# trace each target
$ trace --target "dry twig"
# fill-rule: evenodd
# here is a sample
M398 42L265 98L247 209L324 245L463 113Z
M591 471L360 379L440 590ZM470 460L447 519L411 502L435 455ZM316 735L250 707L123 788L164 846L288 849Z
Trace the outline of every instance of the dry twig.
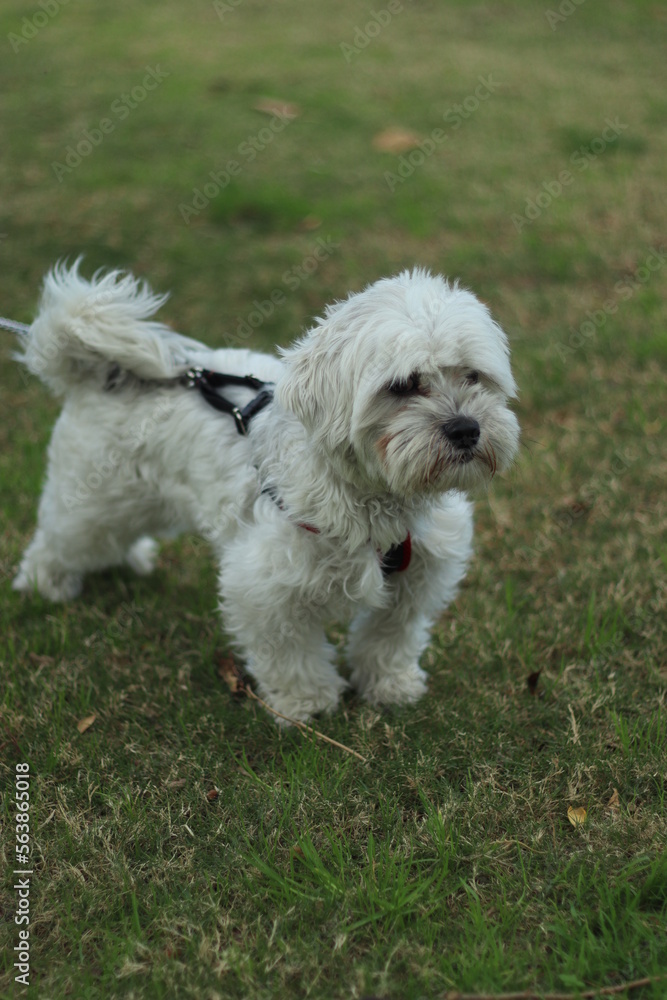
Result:
M356 757L364 763L368 760L354 750L339 742L329 737L310 726L304 723L286 716L274 709L253 692L251 688L246 684L245 687L245 693L251 698L259 703L267 710L278 717L297 727L300 731L311 733L319 738Z
M234 695L244 695L256 701L272 714L295 726L302 732L310 733L336 747L356 757L365 764L368 760L357 752L306 724L285 715L274 709L258 696L253 691L243 677L237 665L232 657L220 657L220 667L218 673L228 685Z
M572 993L537 993L530 991L515 992L498 994L476 993L463 993L456 991L449 991L443 995L442 1000L596 1000L596 998L617 995L626 991L637 989L667 979L665 975L651 977L647 977L615 986L603 987Z

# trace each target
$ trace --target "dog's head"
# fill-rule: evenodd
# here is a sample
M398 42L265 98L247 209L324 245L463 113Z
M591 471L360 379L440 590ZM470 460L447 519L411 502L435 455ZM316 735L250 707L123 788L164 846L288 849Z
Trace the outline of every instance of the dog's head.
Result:
M418 269L377 283L326 310L325 316L292 348L284 351L285 374L277 386L276 399L300 418L315 442L343 474L363 485L387 489L400 497L435 491L479 489L487 484L497 469L507 468L516 453L519 435L518 422L506 403L516 393L506 336L474 294Z

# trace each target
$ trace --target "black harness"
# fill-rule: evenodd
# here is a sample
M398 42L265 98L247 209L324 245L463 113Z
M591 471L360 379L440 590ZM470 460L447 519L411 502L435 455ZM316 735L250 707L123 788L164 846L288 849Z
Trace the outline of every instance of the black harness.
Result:
M215 372L197 367L192 367L181 378L182 383L189 388L196 388L209 405L222 412L229 414L233 417L238 433L245 436L248 432L249 421L273 400L273 383L266 383L251 375L239 376ZM216 391L227 385L240 386L258 390L257 395L241 409Z
M220 411L231 415L235 422L237 430L241 435L247 435L249 421L273 400L274 390L273 383L266 383L253 376L239 376L216 372L192 366L181 378L182 384L189 388L196 388L208 404ZM378 553L382 572L385 576L405 571L410 564L412 548L409 532L404 541L393 546L384 554ZM257 395L241 409L216 391L226 385L241 386L258 390ZM261 492L269 496L280 509L286 511L283 502L272 487L265 487ZM297 522L297 526L314 534L320 534L319 528L304 522Z

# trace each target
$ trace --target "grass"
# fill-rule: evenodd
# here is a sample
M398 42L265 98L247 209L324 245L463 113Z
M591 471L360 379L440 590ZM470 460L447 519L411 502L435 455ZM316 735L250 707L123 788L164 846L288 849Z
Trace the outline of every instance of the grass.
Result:
M0 461L2 492L0 640L3 784L12 791L17 761L30 762L34 865L30 932L32 983L38 997L342 998L369 995L414 1000L459 991L579 991L661 974L667 967L665 620L664 380L667 355L664 284L665 20L651 2L583 3L552 29L543 9L514 0L498 5L408 3L347 62L341 47L361 38L373 14L348 0L311 9L296 0L182 7L171 0L64 5L26 43L15 41L38 10L15 0L2 10L1 313L29 320L43 272L58 258L86 253L86 267L127 266L173 296L163 314L176 328L216 343L287 344L329 300L414 263L459 277L489 303L511 338L524 446L516 468L477 505L477 554L461 596L439 623L424 662L430 674L430 696L410 710L377 712L353 699L319 728L366 757L368 764L294 731L280 731L252 702L233 699L217 672L226 644L215 612L215 574L206 545L191 537L165 545L156 575L145 581L119 570L91 578L81 600L61 608L11 593L9 583L33 526L55 403L10 360L10 337L2 342ZM4 795L0 992L14 996L14 809ZM371 138L390 126L427 136L440 127L447 139L392 190L384 175L398 172L402 155L377 152ZM278 132L253 105L269 96L297 104L301 113ZM445 117L490 74L497 86L454 130ZM115 127L70 170L54 169L106 117ZM182 216L213 171L221 177L197 215ZM597 142L610 118L626 127L605 150ZM248 317L277 290L284 294L259 324ZM667 987L657 982L622 997L662 998ZM148 67L167 74L138 101ZM583 827L568 822L569 805L588 810ZM568 168L573 178L558 194L554 181ZM226 183L222 172L232 160L242 168ZM93 726L79 734L76 723L95 713ZM331 249L315 259L319 238Z

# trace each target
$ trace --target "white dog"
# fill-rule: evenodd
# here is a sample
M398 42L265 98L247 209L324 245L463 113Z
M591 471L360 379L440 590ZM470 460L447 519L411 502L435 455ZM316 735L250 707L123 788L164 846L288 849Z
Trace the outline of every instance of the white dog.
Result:
M505 335L473 294L419 269L385 279L327 309L323 318L280 358L240 349L212 350L149 319L164 301L129 275L113 272L84 281L76 264L69 270L59 265L46 278L39 314L26 336L21 360L65 401L49 447L49 463L35 537L25 552L14 586L59 601L77 596L85 573L124 563L143 574L153 569L157 546L150 536L195 531L209 540L219 562L219 596L226 626L265 699L276 710L299 721L335 708L346 683L335 668L335 651L323 634L325 622L351 616L347 653L351 685L373 704L413 702L427 690L419 662L433 622L455 595L471 555L472 507L464 493L487 485L497 469L507 467L518 448L518 424L506 401L516 393ZM213 373L256 376L268 385L224 385Z

